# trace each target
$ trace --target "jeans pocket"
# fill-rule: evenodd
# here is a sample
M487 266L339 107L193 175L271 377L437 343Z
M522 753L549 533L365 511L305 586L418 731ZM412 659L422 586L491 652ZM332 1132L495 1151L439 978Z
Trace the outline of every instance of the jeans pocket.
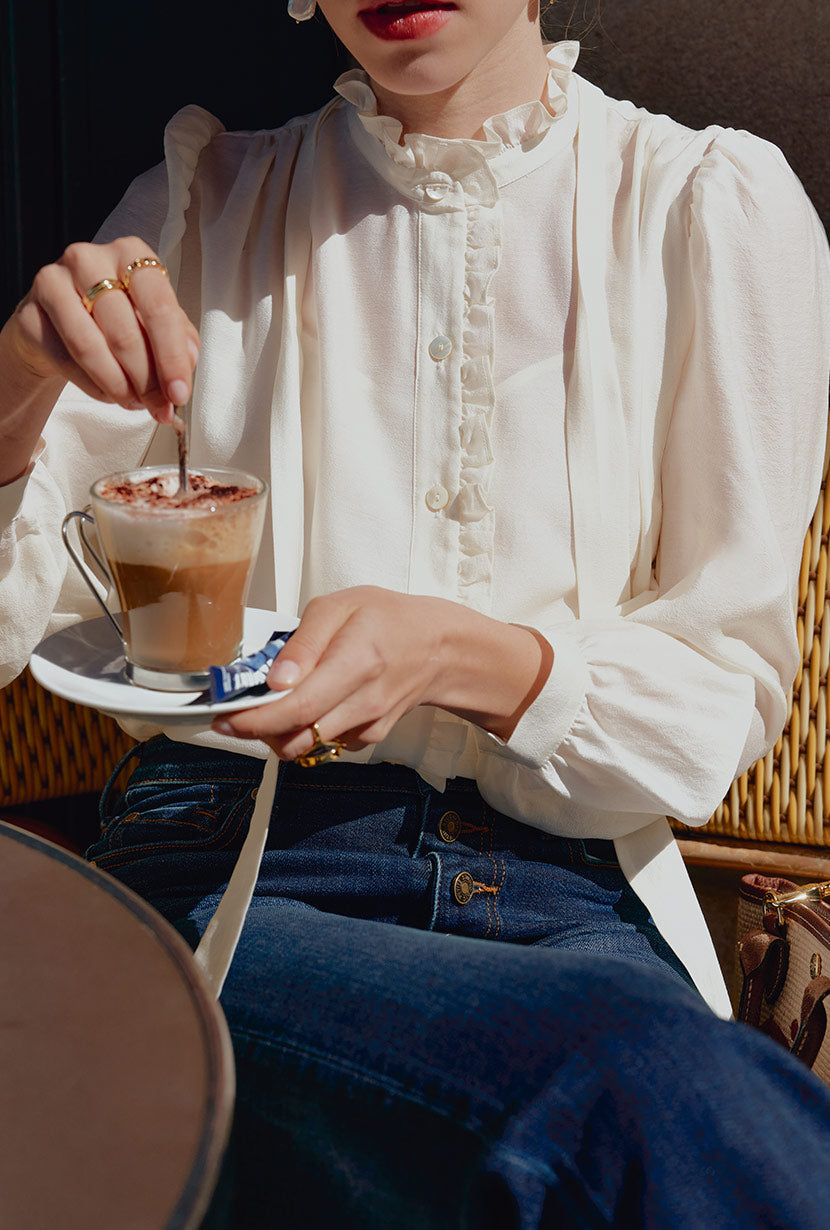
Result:
M87 852L87 858L104 868L160 853L218 851L240 846L250 822L262 768L261 763L252 759L154 739L139 750L140 761L121 796L105 798L102 808L102 834Z

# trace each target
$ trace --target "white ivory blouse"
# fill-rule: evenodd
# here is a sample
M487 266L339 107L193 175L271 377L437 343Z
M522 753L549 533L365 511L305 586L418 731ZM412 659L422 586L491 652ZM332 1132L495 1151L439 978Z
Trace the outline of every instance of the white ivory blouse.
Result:
M551 677L507 744L444 711L423 707L403 718L385 741L357 758L407 763L440 788L450 776L471 776L494 808L557 834L614 839L625 872L716 1011L729 1012L714 954L664 816L704 824L739 772L768 750L780 732L798 659L793 613L801 544L815 505L825 444L830 296L826 240L802 189L775 148L745 133L713 127L699 133L604 96L573 73L576 44L551 47L547 95L486 123L484 141L401 136L398 123L380 115L365 76L348 72L329 106L273 132L227 133L206 111L187 107L167 127L164 164L136 182L99 237L139 233L166 259L184 306L202 333L191 440L194 463L252 469L272 484L272 514L250 599L254 606L297 612L311 596L360 583L450 598L542 632L555 650ZM111 470L174 458L173 432L155 429L147 415L95 404L71 387L63 394L29 473L0 491L0 654L5 682L18 673L43 634L98 611L65 558L58 528L66 508L82 506L90 481ZM264 756L266 747L205 736L198 741ZM130 732L144 738L158 728L132 724Z

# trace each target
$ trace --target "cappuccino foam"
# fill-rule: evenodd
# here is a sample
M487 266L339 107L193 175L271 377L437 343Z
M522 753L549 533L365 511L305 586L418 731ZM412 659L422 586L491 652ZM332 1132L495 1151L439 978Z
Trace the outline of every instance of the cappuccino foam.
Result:
M106 518L99 517L99 531L106 554L123 562L174 568L198 567L207 563L220 564L250 559L259 535L262 513L260 502L250 500L259 493L256 488L222 483L199 473L189 474L189 491L180 492L177 472L166 472L136 481L124 480L100 482L95 493L109 505Z

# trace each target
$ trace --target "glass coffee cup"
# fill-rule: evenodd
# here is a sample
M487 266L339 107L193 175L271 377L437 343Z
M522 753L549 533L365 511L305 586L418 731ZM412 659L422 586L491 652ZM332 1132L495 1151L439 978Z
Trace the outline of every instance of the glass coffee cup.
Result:
M108 475L96 481L90 490L91 511L72 511L65 516L61 533L72 560L121 638L125 651L125 675L139 686L168 691L204 690L209 684L209 666L225 664L240 655L247 595L261 537L268 492L265 481L241 471L218 469L188 470L189 490L180 494L178 470L169 466L149 467ZM119 597L120 625L102 600L94 580L69 537L68 526L78 519L81 540ZM94 526L102 555L91 546L85 532L88 525Z

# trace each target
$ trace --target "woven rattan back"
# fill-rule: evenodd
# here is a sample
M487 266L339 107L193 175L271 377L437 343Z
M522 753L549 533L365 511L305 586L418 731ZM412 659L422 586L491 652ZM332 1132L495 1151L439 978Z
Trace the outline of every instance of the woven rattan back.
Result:
M44 691L27 670L0 693L0 807L10 807L101 790L117 762L134 743L113 720L89 708L73 704Z

